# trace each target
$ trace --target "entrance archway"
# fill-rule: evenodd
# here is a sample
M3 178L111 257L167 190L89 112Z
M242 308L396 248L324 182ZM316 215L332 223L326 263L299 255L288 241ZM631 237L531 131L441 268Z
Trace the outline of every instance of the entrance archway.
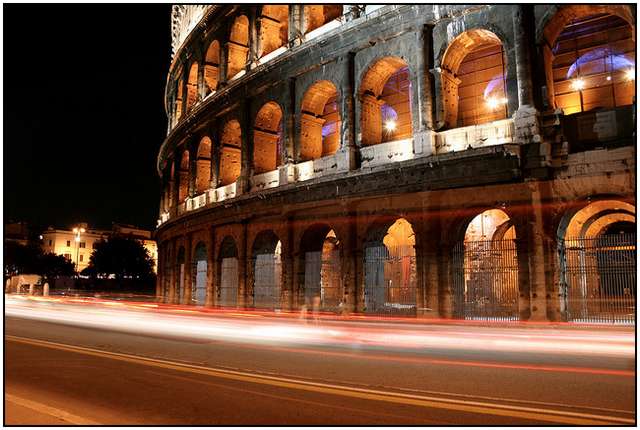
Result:
M322 224L310 226L301 239L302 281L304 296L303 301L310 310L318 299L320 307L325 310L337 310L343 297L340 242L335 233L328 225Z
M360 87L359 96L361 103L361 119L362 145L367 146L392 141L404 139L412 137L411 88L408 65L404 60L398 57L385 57L371 65L364 76Z
M208 261L206 245L201 242L197 244L194 253L194 259L193 261L195 274L192 289L192 302L198 305L204 305L206 301L207 287L207 269Z
M238 274L239 266L237 246L233 238L228 236L223 239L220 247L220 251L218 259L219 272L219 280L218 303L220 306L235 307L238 303L238 282L239 278Z
M618 323L633 324L635 320L635 309L637 272L636 263L635 207L628 203L615 200L600 200L589 204L572 214L568 213L559 228L560 291L562 297L561 308L567 320L583 322Z
M364 251L365 275L365 289L364 294L365 312L372 314L387 314L416 315L417 274L415 244L415 234L411 225L405 218L399 218L388 228L384 225L378 225L370 229Z
M519 291L518 276L518 261L516 245L516 231L509 217L504 211L497 209L489 209L473 218L466 228L464 240L456 245L453 252L454 283L453 287L454 301L454 314L457 318L468 319L501 320L515 320L519 319L518 304Z
M274 309L280 307L280 301L282 278L281 249L281 242L272 230L260 232L254 241L252 254L253 262L253 307L260 308Z

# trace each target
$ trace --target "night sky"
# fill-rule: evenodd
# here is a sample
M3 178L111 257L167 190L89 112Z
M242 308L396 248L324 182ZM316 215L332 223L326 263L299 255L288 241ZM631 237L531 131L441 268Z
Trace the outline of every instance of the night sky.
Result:
M30 5L4 4L4 221L28 221L36 226L65 228L77 222L86 221L90 227L109 228L112 222L127 223L153 229L158 215L160 186L155 167L157 152L166 133L163 93L170 60L170 5Z

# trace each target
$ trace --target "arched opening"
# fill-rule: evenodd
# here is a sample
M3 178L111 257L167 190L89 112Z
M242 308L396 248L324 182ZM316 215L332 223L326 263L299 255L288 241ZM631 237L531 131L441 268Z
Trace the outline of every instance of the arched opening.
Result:
M479 214L470 221L465 231L464 240L456 245L453 252L454 282L453 288L454 298L454 315L459 318L470 319L503 320L517 320L519 316L518 309L519 286L518 281L518 264L515 227L507 214L499 209L490 209Z
M228 46L227 78L231 78L233 77L245 68L247 62L249 46L249 27L248 18L244 15L239 15L235 20L232 26L229 39Z
M178 284L175 290L175 296L174 301L177 303L182 303L185 297L185 249L181 246L178 251L177 255L176 264L176 269L178 277Z
M184 150L181 159L179 173L178 203L180 204L183 203L188 195L189 181L189 165L190 163L189 158L189 154L188 150Z
M239 275L238 277L239 264L237 247L233 238L228 236L223 239L221 245L218 259L219 271L219 278L218 305L222 306L233 307L237 306Z
M263 5L260 19L260 44L261 50L258 54L260 58L270 53L283 46L286 46L288 42L288 5Z
M300 161L307 161L334 154L340 148L341 119L338 104L338 91L332 82L323 80L315 83L308 89L303 98L301 108L301 128L300 151Z
M210 139L205 136L200 141L197 152L196 167L196 189L198 195L206 191L210 187L211 175L211 154L212 144Z
M257 112L254 128L254 146L253 161L254 173L259 174L275 170L280 163L279 156L282 144L282 132L283 126L282 122L283 114L279 105L274 102L268 102Z
M198 99L197 83L198 79L198 62L193 62L190 68L187 84L187 110L190 110L196 103Z
M545 44L543 46L549 100L552 107L562 109L565 115L602 108L613 108L632 104L635 94L635 46L633 22L623 13L625 6L613 5L575 5L563 7L550 21L544 29Z
M341 16L343 11L343 5L304 5L304 33L306 34L320 27Z
M361 103L361 123L362 145L367 146L412 137L411 90L411 85L408 66L404 60L398 57L386 57L375 62L367 71L363 78L360 88L359 95Z
M177 83L175 91L175 123L178 122L182 115L183 92L183 80L184 79L180 78ZM181 76L181 70L179 73Z
M415 246L415 234L411 225L405 218L399 218L390 226L386 228L388 224L375 226L369 231L364 251L365 265L365 312L373 314L385 314L416 315L417 272Z
M335 233L327 224L317 224L308 228L301 240L301 256L302 262L300 266L304 296L300 301L310 309L318 306L325 310L334 311L338 310L340 304L343 299L344 294L342 283L340 242Z
M220 46L218 41L214 40L209 46L206 53L204 71L204 78L207 89L207 94L217 90L219 80L220 58Z
M192 291L192 302L198 305L204 305L206 301L207 285L207 267L208 261L206 245L202 242L199 242L195 247L193 263L193 269L194 273Z
M231 120L224 125L221 140L221 146L222 146L220 162L220 174L219 181L221 186L229 185L235 182L240 175L241 169L241 153L242 147L240 123L236 120Z
M252 250L253 266L253 305L257 308L265 308L272 309L280 307L280 300L282 276L281 255L281 243L277 236L270 230L259 233L254 241Z
M561 271L560 282L561 296L565 299L561 306L567 319L571 321L592 322L626 323L631 324L635 323L636 266L635 207L628 203L615 200L600 200L589 204L574 213L567 214L558 231L559 241L559 255Z
M450 128L482 124L506 118L508 114L506 88L506 66L505 55L502 43L496 35L488 30L474 29L465 32L456 37L447 48L442 60L441 69L441 79L445 127Z

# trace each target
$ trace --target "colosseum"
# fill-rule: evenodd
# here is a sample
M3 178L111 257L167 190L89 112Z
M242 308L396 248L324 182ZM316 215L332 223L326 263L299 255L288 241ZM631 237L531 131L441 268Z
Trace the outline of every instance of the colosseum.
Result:
M173 55L164 95L169 129L156 159L162 190L156 236L159 246L157 294L167 303L293 311L318 305L325 311L367 315L510 321L516 320L634 323L636 274L635 197L636 176L635 5L173 5L171 21Z

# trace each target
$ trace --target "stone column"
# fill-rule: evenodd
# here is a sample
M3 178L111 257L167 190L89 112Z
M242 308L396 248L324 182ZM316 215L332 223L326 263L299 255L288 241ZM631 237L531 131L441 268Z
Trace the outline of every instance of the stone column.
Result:
M178 284L178 280L179 268L177 262L177 253L176 240L174 237L169 244L170 248L170 255L171 259L168 265L171 267L170 276L169 295L166 299L166 303L176 303L176 293Z
M163 295L164 272L165 248L159 246L158 249L156 271L157 271L156 278L156 300L160 299Z
M292 308L293 296L294 271L293 262L293 221L288 217L285 222L285 236L283 242L282 252L281 256L282 260L282 283L281 306L282 310L289 310Z
M207 91L204 77L205 73L205 64L204 60L199 62L198 63L197 88L198 100L202 100L206 97Z
M218 87L222 88L222 87L226 86L228 79L227 80L228 60L228 39L229 31L227 30L225 37L220 41L219 48L219 64Z
M513 15L514 43L515 59L518 95L518 108L514 116L514 122L516 138L518 143L523 143L540 142L540 135L538 119L538 113L534 106L532 76L531 47L530 49L529 32L534 28L528 24L533 16L530 4L514 6Z
M345 231L345 237L340 239L342 244L342 274L344 290L342 295L347 297L348 302L346 307L349 313L356 312L358 303L357 296L358 284L362 278L361 271L358 271L358 260L362 258L361 251L358 251L357 236L357 230L356 217L355 213L346 213L345 217L347 224ZM359 268L362 269L362 263Z
M253 127L251 123L251 116L250 111L251 103L251 99L246 98L242 107L241 128L242 126L241 141L241 170L239 178L237 180L237 195L243 194L250 191L249 182L249 178L251 174L251 162L253 150Z
M354 170L358 168L357 158L356 125L357 93L355 71L355 53L351 52L348 55L347 73L348 75L347 86L343 92L342 111L343 118L342 119L342 142L340 150L343 154L342 159L346 165L338 167L341 169L348 170Z
M188 145L189 157L189 162L188 185L188 192L187 194L189 198L193 198L196 194L196 187L197 165L197 152L194 148L194 142L192 142Z
M544 219L542 209L542 201L539 180L528 183L531 194L531 201L530 218L527 224L530 230L528 235L530 252L529 267L531 302L531 315L530 319L536 321L544 321L548 320L547 313L547 285L553 282L553 272L550 272L546 264L548 260L545 250L545 232Z
M258 32L257 13L256 6L249 7L249 14L248 18L249 22L249 54L247 60L247 64L246 68L247 72L254 68L258 65Z
M288 31L289 47L291 48L300 45L301 41L302 32L301 31L301 18L303 6L302 4L292 4L289 6L288 23Z
M452 258L452 254L455 244L451 238L446 236L446 231L439 233L439 245L435 251L436 264L438 268L438 284L437 288L439 316L443 318L453 318L455 314L454 303L453 279L454 263Z
M252 300L249 300L248 294L252 281L251 270L249 261L250 259L248 241L248 221L243 221L238 245L238 307L247 307L248 303L252 305Z
M208 234L209 238L209 243L207 247L208 252L207 267L207 283L206 306L213 306L217 304L217 293L216 289L217 281L217 273L216 266L217 258L216 239L215 228L212 226Z
M432 220L422 219L423 228L421 234L420 240L422 244L421 249L421 263L419 267L422 272L422 283L424 287L423 305L424 307L423 316L436 318L439 317L439 287L440 283L439 274L439 255L440 241L438 236L440 231L436 226L437 220Z
M185 259L184 282L184 289L185 287L183 302L182 304L191 304L192 298L192 287L193 289L192 280L193 265L192 256L192 238L190 233L185 236Z

